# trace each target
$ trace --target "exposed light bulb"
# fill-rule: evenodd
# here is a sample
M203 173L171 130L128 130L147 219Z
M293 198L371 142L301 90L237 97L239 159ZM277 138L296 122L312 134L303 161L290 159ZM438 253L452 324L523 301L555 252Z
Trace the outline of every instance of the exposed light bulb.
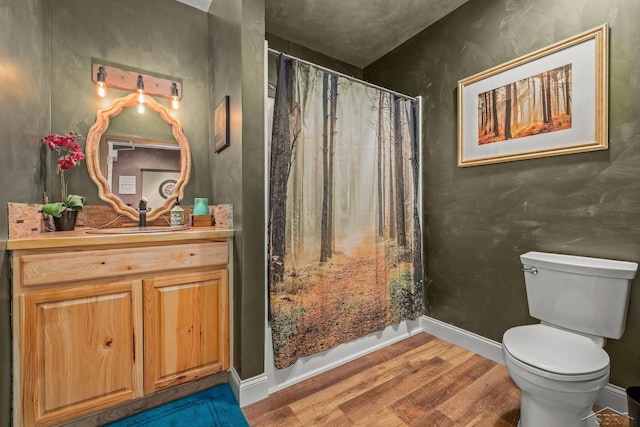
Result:
M96 76L97 86L97 92L98 96L103 97L105 97L106 93L106 85L105 81L106 81L107 74L104 68L105 67L100 66L98 70L97 77Z
M144 108L144 104L142 103L141 102L138 106L137 111L138 109L138 113L143 114L145 110Z
M171 86L171 94L172 92L171 101L171 105L173 109L178 109L179 107L179 95L177 85L174 81Z
M137 81L138 102L142 105L145 101L144 88L144 83L142 75L139 75Z
M98 96L103 97L107 96L106 95L106 86L104 82L100 82L100 80L97 84L97 92Z

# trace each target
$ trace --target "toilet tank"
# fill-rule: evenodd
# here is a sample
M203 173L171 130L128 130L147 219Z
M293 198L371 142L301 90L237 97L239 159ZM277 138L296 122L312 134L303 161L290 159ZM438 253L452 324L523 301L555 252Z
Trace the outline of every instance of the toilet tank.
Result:
M618 339L622 336L625 328L631 281L635 276L638 267L637 263L604 259L539 252L529 252L520 256L523 266L529 309L531 316L553 325L595 336Z

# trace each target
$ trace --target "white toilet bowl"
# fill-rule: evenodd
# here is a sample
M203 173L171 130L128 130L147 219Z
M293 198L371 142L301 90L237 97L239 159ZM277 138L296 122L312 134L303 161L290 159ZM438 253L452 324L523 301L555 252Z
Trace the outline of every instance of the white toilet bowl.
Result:
M598 425L592 410L593 405L604 387L608 383L610 367L608 354L590 339L583 336L548 326L538 324L513 328L505 333L503 348L505 363L512 378L521 391L521 410L520 427L594 427Z
M540 320L541 324L514 327L506 331L503 337L503 348L505 363L513 380L521 390L520 427L594 427L599 424L591 408L609 379L610 360L603 348L606 338L617 339L622 337L625 326L631 281L636 275L638 263L541 252L529 252L520 256L524 274L530 316Z

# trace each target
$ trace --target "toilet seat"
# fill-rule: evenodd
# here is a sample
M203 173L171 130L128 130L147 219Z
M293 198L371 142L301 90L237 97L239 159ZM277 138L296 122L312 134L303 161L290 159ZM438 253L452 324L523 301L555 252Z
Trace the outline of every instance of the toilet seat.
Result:
M515 327L510 329L504 334L503 341L504 350L516 363L526 365L522 367L545 377L562 381L583 381L599 377L608 373L610 360L607 353L588 338L580 335L548 326L538 324Z

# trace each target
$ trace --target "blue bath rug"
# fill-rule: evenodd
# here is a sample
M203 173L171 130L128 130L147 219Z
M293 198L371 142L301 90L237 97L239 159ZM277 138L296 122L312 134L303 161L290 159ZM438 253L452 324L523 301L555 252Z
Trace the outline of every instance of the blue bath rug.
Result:
M140 427L144 426L163 427L243 427L249 426L227 383L217 386L160 406L123 419L107 425L111 427L126 427L133 426Z

